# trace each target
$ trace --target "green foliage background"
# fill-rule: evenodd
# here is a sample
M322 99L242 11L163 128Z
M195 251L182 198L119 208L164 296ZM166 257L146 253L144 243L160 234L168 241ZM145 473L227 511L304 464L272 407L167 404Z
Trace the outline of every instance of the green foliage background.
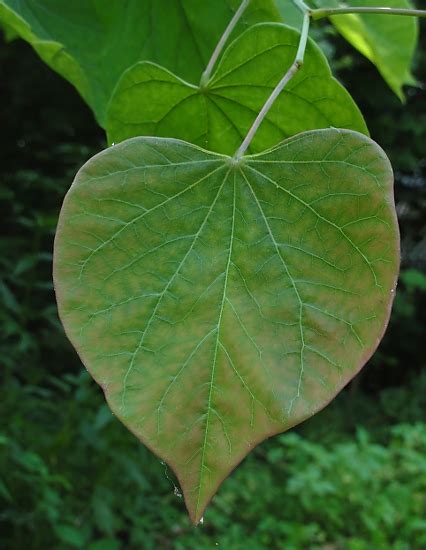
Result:
M397 204L403 237L403 261L401 281L388 334L371 362L332 405L294 431L261 444L223 486L206 515L204 524L195 529L190 525L170 472L110 414L99 388L91 381L65 338L57 317L51 278L52 242L61 201L78 166L104 146L104 139L91 114L72 87L48 70L25 43L0 44L2 127L0 175L0 199L2 206L0 249L0 377L0 533L2 548L117 550L139 548L211 549L350 549L421 549L426 547L426 357L424 346L426 322L426 109L423 90L410 87L405 107L386 87L372 66L353 51L327 27L320 38L336 69L365 114L372 135L389 153L397 174ZM426 81L426 48L424 28L414 72L420 81Z

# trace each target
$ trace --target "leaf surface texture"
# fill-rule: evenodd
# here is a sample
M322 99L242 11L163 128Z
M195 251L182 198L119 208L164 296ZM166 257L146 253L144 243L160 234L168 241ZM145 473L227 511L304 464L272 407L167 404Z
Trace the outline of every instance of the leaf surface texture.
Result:
M162 67L146 62L138 63L125 72L112 96L107 119L107 133L110 144L141 135L152 135L182 139L216 152L232 155L240 145L267 98L295 59L300 36L299 32L284 25L271 23L255 25L245 32L229 46L209 84L202 89L187 83ZM314 42L309 40L303 67L282 92L272 107L253 140L249 152L260 152L275 145L286 138L306 130L330 127L346 128L368 133L363 117L349 94L332 75L326 59Z
M393 199L392 170L382 150L368 138L355 132L330 129L303 133L260 155L244 157L240 162L174 139L132 138L97 155L80 170L63 204L55 244L54 278L60 314L67 333L87 368L104 390L110 407L131 431L173 468L179 479L192 520L197 523L220 483L254 446L271 435L286 430L320 410L355 375L377 347L390 314L399 260L399 240Z

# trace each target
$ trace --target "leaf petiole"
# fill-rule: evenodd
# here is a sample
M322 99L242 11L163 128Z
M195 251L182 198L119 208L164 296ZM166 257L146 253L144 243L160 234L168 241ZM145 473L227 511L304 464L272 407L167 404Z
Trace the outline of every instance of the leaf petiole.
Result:
M317 20L335 15L350 14L371 14L390 15L409 16L426 17L426 10L406 9L401 9L385 7L354 7L346 6L348 7L330 8L322 8L310 10L311 16L313 20Z
M303 23L297 53L294 61L283 77L272 92L259 113L241 145L235 155L235 159L238 160L244 155L259 127L275 101L285 87L303 65L304 57L308 36L310 24L310 12L306 11L304 15Z
M221 53L229 37L249 4L251 0L243 0L237 11L235 13L220 39L215 48L206 68L201 76L200 85L201 88L207 85L217 60Z

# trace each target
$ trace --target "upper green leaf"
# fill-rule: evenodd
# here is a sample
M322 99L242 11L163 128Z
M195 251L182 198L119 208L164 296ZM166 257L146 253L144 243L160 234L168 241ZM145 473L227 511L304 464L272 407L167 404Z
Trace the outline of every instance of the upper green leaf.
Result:
M209 150L232 155L236 151L271 92L294 61L300 37L299 32L284 25L271 23L253 26L234 41L225 52L216 72L206 87L200 88L187 83L165 69L150 63L138 63L124 73L112 97L107 116L107 131L109 143L115 143L140 135L150 135L179 138L199 145ZM251 145L251 152L259 152L277 144L283 139L306 130L329 127L346 128L368 133L363 117L349 94L332 76L326 58L311 39L306 50L304 66L279 96L256 135Z
M277 6L284 22L285 23L290 26L296 28L300 30L303 22L303 17L302 13L295 5L292 0L276 0Z
M14 29L7 24L3 22L2 24L0 21L0 31L3 35L5 42L10 42L18 38L18 34L16 33Z
M185 142L159 138L134 138L98 154L81 169L65 199L55 242L54 278L60 314L67 333L88 369L104 390L113 412L149 447L172 467L179 478L192 519L197 522L221 481L257 443L306 419L324 406L354 376L376 348L387 323L395 287L399 258L398 230L393 200L392 171L383 151L368 138L355 132L330 129L303 133L262 154L239 160L207 152Z
M189 81L198 82L203 71L217 42L241 0L217 0L210 2L195 0L112 0L107 2L99 0L0 0L0 20L29 42L47 64L72 83L94 111L100 124L104 124L105 110L112 92L123 71L139 60L148 60L161 64ZM277 21L280 17L273 0L252 0L234 32L234 37L250 25L262 21Z
M381 74L392 90L403 100L404 96L402 88L404 84L414 84L414 79L411 73L411 69L418 36L418 22L415 17L381 15L371 14L350 14L331 17L332 22L345 39L376 65ZM348 6L369 7L414 8L409 0L346 0L343 5ZM318 7L338 7L342 4L337 0L314 0Z

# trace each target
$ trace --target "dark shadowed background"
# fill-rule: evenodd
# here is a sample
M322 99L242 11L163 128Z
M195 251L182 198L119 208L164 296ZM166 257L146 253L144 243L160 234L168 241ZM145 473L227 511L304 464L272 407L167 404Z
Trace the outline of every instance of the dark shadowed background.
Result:
M333 66L363 111L373 137L387 151L395 170L397 207L402 235L402 270L390 327L377 353L356 379L323 412L292 431L261 444L226 481L206 513L204 523L197 528L191 527L171 473L110 414L99 387L90 379L64 335L57 316L51 277L52 247L56 222L62 200L80 164L104 147L104 136L87 107L70 85L48 69L23 41L0 42L0 226L0 546L5 549L66 549L111 550L144 548L253 550L262 549L365 550L390 549L426 549L426 28L424 24L414 70L420 87L407 89L407 103L401 105L370 63L355 53L330 27L323 26L319 38Z

